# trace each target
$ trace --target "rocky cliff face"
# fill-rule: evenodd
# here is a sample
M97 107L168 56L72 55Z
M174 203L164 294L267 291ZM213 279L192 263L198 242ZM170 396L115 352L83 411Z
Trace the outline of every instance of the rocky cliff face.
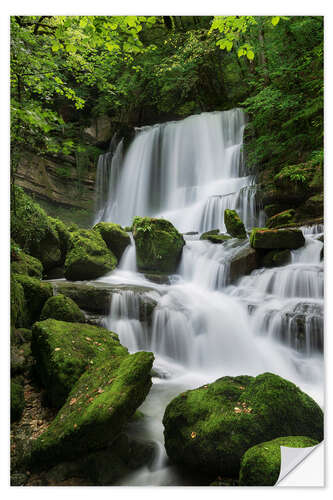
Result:
M90 210L93 208L95 176L95 168L88 168L83 172L76 169L75 160L69 157L66 161L42 158L32 154L27 154L18 166L16 174L16 184L24 189L28 193L33 195L37 198L58 205L69 208Z

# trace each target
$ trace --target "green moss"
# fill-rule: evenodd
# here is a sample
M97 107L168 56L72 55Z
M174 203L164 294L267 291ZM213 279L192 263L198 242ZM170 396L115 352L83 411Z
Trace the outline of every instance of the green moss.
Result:
M69 322L85 323L85 318L84 314L73 300L61 294L57 295L49 298L45 303L42 310L40 317L41 322L42 321L49 318Z
M51 225L57 233L60 244L61 256L61 258L59 262L59 266L65 262L66 255L68 250L70 238L70 233L65 224L60 220L55 218L49 217L48 218L49 220Z
M311 162L288 166L283 167L278 174L275 174L274 181L277 186L290 188L291 186L298 190L300 188L305 189L309 189L309 185L313 177L315 172L315 168Z
M101 222L93 227L93 230L98 231L107 245L110 250L114 253L118 260L120 260L124 251L129 244L130 246L130 238L126 231L118 224Z
M33 444L31 459L32 464L48 464L79 457L84 453L104 447L109 442L115 439L125 424L144 400L151 386L150 372L153 361L153 353L139 352L122 358L120 362L111 358L85 372L77 382L70 393L66 402L50 426Z
M302 231L294 228L284 229L253 228L250 237L250 243L253 248L260 249L295 249L299 248L305 244L305 240Z
M26 274L29 276L40 279L42 278L43 266L41 262L37 259L27 254L21 250L15 253L15 257L11 259L11 272L17 274Z
M315 402L292 383L274 374L265 373L256 377L224 377L211 384L181 394L171 401L166 409L163 420L166 451L172 461L198 472L203 473L212 481L217 476L238 478L241 458L247 449L265 440L273 439L282 435L304 435L321 441L323 437L323 412Z
M306 218L316 217L320 216L323 217L324 207L324 197L323 193L322 193L311 196L297 209L301 218L308 217Z
M83 229L75 232L71 233L69 248L65 263L65 277L69 280L86 280L95 279L113 270L117 264L117 260L113 253L108 249L105 242L97 231Z
M50 223L49 219L43 209L28 196L24 192L21 188L15 187L15 204L12 198L11 215L11 236L21 247L26 252L41 261L45 270L49 269L57 265L61 259L61 254L59 238L57 233Z
M226 209L224 212L224 221L226 228L227 232L232 236L238 238L243 239L247 237L246 231L244 225L239 216L235 210Z
M201 235L200 240L207 240L211 242L212 243L218 244L222 244L226 241L233 238L232 237L232 236L220 234L211 234L203 233L205 234Z
M12 379L10 386L10 414L11 422L17 421L21 418L25 405L24 394L24 390L22 384L16 379Z
M286 250L273 250L266 253L263 257L261 261L262 266L265 267L275 267L285 265L289 263L291 259L291 253L289 249L284 249Z
M170 222L164 219L159 219L144 217L135 217L133 221L133 234L135 242L138 267L140 271L154 271L170 273L175 273L180 259L183 247L185 243L184 238Z
M16 279L15 275L11 274L10 295L10 306L11 316L10 321L12 326L23 327L27 325L28 321L28 313L23 287L20 282Z
M294 219L295 214L295 210L293 209L288 209L273 216L266 222L267 228L276 228L285 224L287 224L291 223Z
M74 284L66 282L57 282L57 291L70 298L82 309L99 314L106 314L109 312L110 304L110 293L103 287L95 286L91 284L77 283Z
M220 231L218 230L220 229L214 229L209 231L208 231L201 234L200 238L201 240L203 239L207 239L207 236L214 235L218 235Z
M296 448L313 447L319 442L306 436L288 436L286 437L280 437L271 441L261 443L252 447L246 451L242 459L239 478L239 486L272 486L276 484L280 473L281 461L281 451L280 446Z
M39 280L25 275L21 275L17 274L19 275L15 275L15 279L22 285L24 292L25 299L27 308L27 320L25 324L21 324L20 326L29 326L39 319L41 311L47 299L53 295L52 286L48 283L42 282Z
M127 349L120 345L117 335L101 327L78 323L72 323L50 319L41 322L35 323L32 330L32 353L37 362L36 369L41 382L47 390L47 399L52 406L59 407L63 404L68 394L77 380L86 369L95 364L95 358L102 359L113 358L117 359L127 355Z

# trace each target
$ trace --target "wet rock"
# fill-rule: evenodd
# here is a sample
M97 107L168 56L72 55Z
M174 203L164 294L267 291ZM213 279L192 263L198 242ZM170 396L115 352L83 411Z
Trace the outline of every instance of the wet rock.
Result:
M52 295L52 288L50 284L28 276L26 275L15 275L15 280L19 282L23 289L25 301L25 311L21 312L24 318L21 317L20 326L24 327L32 325L35 321L39 319L41 311L45 303Z
M302 231L298 229L293 228L283 229L275 229L257 228L253 228L250 237L250 243L253 248L258 249L296 249L301 247L305 245L305 240Z
M287 437L280 437L271 441L261 443L252 447L246 451L242 458L239 479L239 486L274 486L278 479L280 473L281 463L281 446L295 448L312 447L318 444L318 441L305 436L289 436Z
M234 377L224 377L210 384L183 393L172 400L166 408L163 420L166 451L171 461L191 470L206 474L208 480L212 481L218 476L238 479L241 458L248 449L264 440L268 441L281 436L304 435L320 442L323 438L323 414L316 402L291 382L271 373L265 373L255 377L244 376Z
M32 330L32 341L31 346L33 355L36 360L36 372L42 384L47 390L46 397L51 406L58 408L62 405L73 386L85 370L95 364L95 358L122 357L127 355L127 349L120 345L117 335L104 328L78 323L72 323L50 319L35 323Z
M224 221L226 228L227 232L233 237L243 239L247 237L245 227L239 216L235 210L226 209L224 213Z
M261 255L260 264L264 267L275 267L285 265L291 262L291 253L289 249L284 249L286 250L273 250L268 252Z
M145 278L157 284L164 284L169 285L170 283L170 278L168 274L158 273L144 273Z
M85 323L85 318L84 314L73 300L61 294L57 295L49 298L45 303L41 312L40 319L42 321L46 319L50 318L62 321L70 322Z
M50 426L37 440L33 442L30 457L30 464L33 469L55 464L65 460L74 460L89 452L105 448L105 443L112 442L120 433L123 427L141 404L147 395L151 386L151 380L150 373L153 361L153 354L141 351L134 354L114 358L110 356L92 367L82 375L72 389L65 403Z
M65 275L66 279L74 281L81 280L92 280L104 275L113 270L117 264L117 260L114 254L108 248L103 239L97 231L83 229L71 233L71 237L68 251L65 263Z
M247 247L241 249L232 259L230 263L229 272L229 277L230 283L233 283L243 276L250 273L258 267L258 263L257 254L255 250L251 247Z
M222 244L231 239L232 239L232 236L227 235L223 234L210 234L204 233L200 239L203 240L207 240L211 242L212 243L218 244Z
M136 247L137 263L138 269L143 272L152 272L175 273L180 260L183 247L185 244L184 238L170 222L164 219L151 218L147 217L135 217L133 221L133 235Z
M266 223L267 228L275 228L280 227L286 224L290 224L293 220L296 213L294 209L288 209L273 216L269 218L267 222Z
M117 258L119 262L122 256L124 251L131 241L129 235L125 231L119 224L100 222L93 227L93 230L97 231L101 235L107 246Z

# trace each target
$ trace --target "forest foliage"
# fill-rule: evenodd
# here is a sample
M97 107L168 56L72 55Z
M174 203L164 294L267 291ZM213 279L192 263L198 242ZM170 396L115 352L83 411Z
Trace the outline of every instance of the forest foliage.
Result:
M229 109L235 106L244 108L249 116L246 137L246 153L250 168L263 168L267 165L300 163L316 156L322 158L323 128L323 18L319 16L227 16L11 16L11 164L13 173L20 157L27 149L40 155L61 154L94 158L99 151L85 141L82 130L91 123L91 118L107 114L117 128L138 126L168 119L178 119L197 112Z

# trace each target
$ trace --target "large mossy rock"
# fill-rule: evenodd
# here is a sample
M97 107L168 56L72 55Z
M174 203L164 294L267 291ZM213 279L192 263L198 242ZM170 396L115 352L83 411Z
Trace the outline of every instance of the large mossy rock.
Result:
M65 322L52 319L35 323L32 330L32 341L31 346L33 355L36 360L36 372L42 384L46 389L48 402L52 406L59 408L64 402L73 386L86 369L95 364L95 358L99 358L99 363L105 359L120 359L128 354L127 349L120 344L117 334L103 328L86 324Z
M242 458L239 479L239 486L271 486L275 485L279 477L281 464L281 451L280 446L298 448L312 447L318 444L318 441L304 436L288 436L278 438L270 441L261 443L252 447L246 451Z
M323 438L323 412L313 399L303 392L291 382L271 373L265 373L255 377L245 376L220 378L213 383L181 394L171 401L166 409L163 420L166 451L171 461L203 474L212 480L217 476L238 478L241 456L251 447L261 442L283 436L302 435L310 437L320 442Z
M56 232L58 236L60 246L61 256L57 266L61 266L65 261L67 252L69 247L70 237L70 233L65 224L60 220L55 218L49 217L48 218L50 223Z
M172 273L176 272L177 268L185 242L183 237L171 223L165 219L147 218L135 217L133 221L133 232L136 248L137 263L140 271L155 271L168 273Z
M249 274L258 267L258 260L257 253L254 249L250 247L246 247L241 249L231 260L229 266L229 277L230 283L234 283L241 277L245 275Z
M61 294L57 295L49 298L45 303L41 312L40 319L42 321L50 318L62 321L70 322L85 323L85 316L76 303L71 299Z
M296 213L294 209L288 209L273 216L269 218L266 224L267 228L276 228L293 222L295 214Z
M45 271L57 266L61 260L61 251L59 238L57 233L44 210L28 196L24 192L21 188L15 187L15 200L12 196L11 217L11 236L15 242L17 242L24 251L41 261Z
M71 233L69 248L65 263L65 278L72 281L81 280L89 280L98 278L113 270L117 264L117 260L114 254L108 249L106 244L100 234L96 231L83 229Z
M24 391L23 386L18 379L12 379L10 386L10 418L11 422L17 422L21 417L25 406Z
M35 278L42 279L43 270L43 266L41 262L37 259L31 256L21 250L16 252L15 251L15 255L11 255L11 273L16 274L25 274L31 277Z
M15 275L11 274L10 293L10 322L12 326L21 327L27 326L28 320L28 312L22 284L16 279Z
M250 237L250 243L253 248L258 249L297 249L305 245L305 239L301 230L293 228L283 229L275 229L257 228L253 228Z
M244 224L235 210L227 209L224 212L224 221L228 234L236 238L245 239L247 236Z
M119 224L103 222L100 222L93 227L93 230L97 231L101 235L107 246L114 254L117 257L118 261L120 260L126 247L130 244L130 237Z
M24 275L17 274L15 277L16 281L18 281L23 288L25 298L26 306L26 321L22 324L18 325L23 327L32 325L36 321L40 318L40 314L45 303L53 294L52 287L49 283L43 282L37 279Z
M32 467L40 465L51 464L80 457L85 453L102 448L117 437L126 423L145 399L151 387L151 378L150 374L154 357L152 353L140 352L119 358L110 357L84 373L77 382L70 393L65 403L47 430L33 443L30 461Z

